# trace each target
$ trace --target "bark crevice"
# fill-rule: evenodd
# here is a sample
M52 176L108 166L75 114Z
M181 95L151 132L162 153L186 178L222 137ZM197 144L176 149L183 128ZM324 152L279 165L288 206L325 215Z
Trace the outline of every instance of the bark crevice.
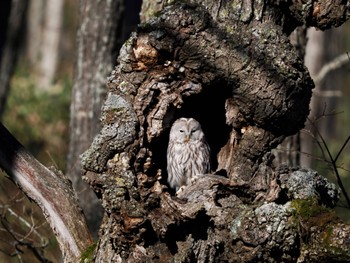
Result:
M83 157L86 178L101 196L104 208L108 213L103 222L96 261L190 262L254 262L258 261L295 262L300 256L303 245L300 241L298 221L294 221L293 199L298 198L294 186L297 182L290 183L287 178L294 172L286 168L276 169L270 150L277 146L287 135L293 134L303 127L307 115L313 82L283 30L272 18L279 17L278 9L270 8L259 2L251 2L253 9L239 18L228 17L233 6L212 6L190 5L179 3L166 7L162 13L139 28L122 47L119 58L119 64L112 73L108 81L109 96L115 96L126 103L117 103L103 109L103 130ZM207 175L198 179L175 197L166 184L166 151L170 126L175 119L182 116L194 117L200 122L212 148L215 166L221 175ZM330 200L323 202L313 184L310 191L303 199L314 199L321 204L333 206L338 195L330 195L328 190L334 188L327 182L322 185ZM316 180L312 174L301 178ZM289 176L283 178L283 172Z

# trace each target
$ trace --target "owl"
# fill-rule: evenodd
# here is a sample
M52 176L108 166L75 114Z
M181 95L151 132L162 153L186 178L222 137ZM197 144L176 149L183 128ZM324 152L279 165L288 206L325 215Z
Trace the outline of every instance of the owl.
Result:
M192 118L178 118L173 124L170 131L169 142L167 150L167 162L168 182L171 188L175 188L176 192L182 186L187 185L195 178L199 175L202 175L210 172L210 149L206 141L205 136L198 121Z

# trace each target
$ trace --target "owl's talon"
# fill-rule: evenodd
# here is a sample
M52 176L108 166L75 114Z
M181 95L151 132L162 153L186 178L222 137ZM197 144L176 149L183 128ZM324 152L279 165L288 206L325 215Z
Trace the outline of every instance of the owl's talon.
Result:
M191 184L192 184L196 181L198 180L199 176L200 175L195 175L193 176L192 176L191 180Z
M180 194L184 189L185 187L185 185L183 185L176 191L176 195Z

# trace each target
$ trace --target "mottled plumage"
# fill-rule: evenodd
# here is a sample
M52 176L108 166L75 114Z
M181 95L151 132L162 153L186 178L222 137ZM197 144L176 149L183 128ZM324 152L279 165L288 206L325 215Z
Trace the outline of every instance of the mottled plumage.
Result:
M180 118L175 121L171 128L169 142L167 152L167 163L168 181L171 188L175 188L177 190L184 185L188 185L195 176L202 175L210 172L210 150L205 138L205 136L198 121L192 118Z

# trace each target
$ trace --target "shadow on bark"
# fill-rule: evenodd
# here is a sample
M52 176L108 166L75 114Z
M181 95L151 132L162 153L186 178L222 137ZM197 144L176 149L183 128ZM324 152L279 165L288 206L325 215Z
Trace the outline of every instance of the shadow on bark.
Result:
M120 52L119 63L109 78L109 92L102 111L102 129L90 147L84 154L82 159L86 179L100 196L106 213L102 224L99 243L95 258L99 262L117 261L156 262L253 262L261 261L282 262L295 262L302 257L306 260L312 259L300 239L300 222L293 199L314 200L316 204L333 207L338 197L338 192L335 186L312 171L292 169L284 166L276 167L269 151L275 147L287 136L295 133L302 128L307 115L313 82L282 29L271 19L263 19L264 5L257 4L243 23L229 18L228 5L217 11L216 19L205 9L196 5L176 4L168 7L154 19L140 27L124 45ZM200 122L212 148L216 168L225 176L209 175L200 178L176 196L166 186L166 151L169 129L173 121L180 116L194 117ZM313 241L320 237L315 234ZM323 229L327 223L318 228Z

